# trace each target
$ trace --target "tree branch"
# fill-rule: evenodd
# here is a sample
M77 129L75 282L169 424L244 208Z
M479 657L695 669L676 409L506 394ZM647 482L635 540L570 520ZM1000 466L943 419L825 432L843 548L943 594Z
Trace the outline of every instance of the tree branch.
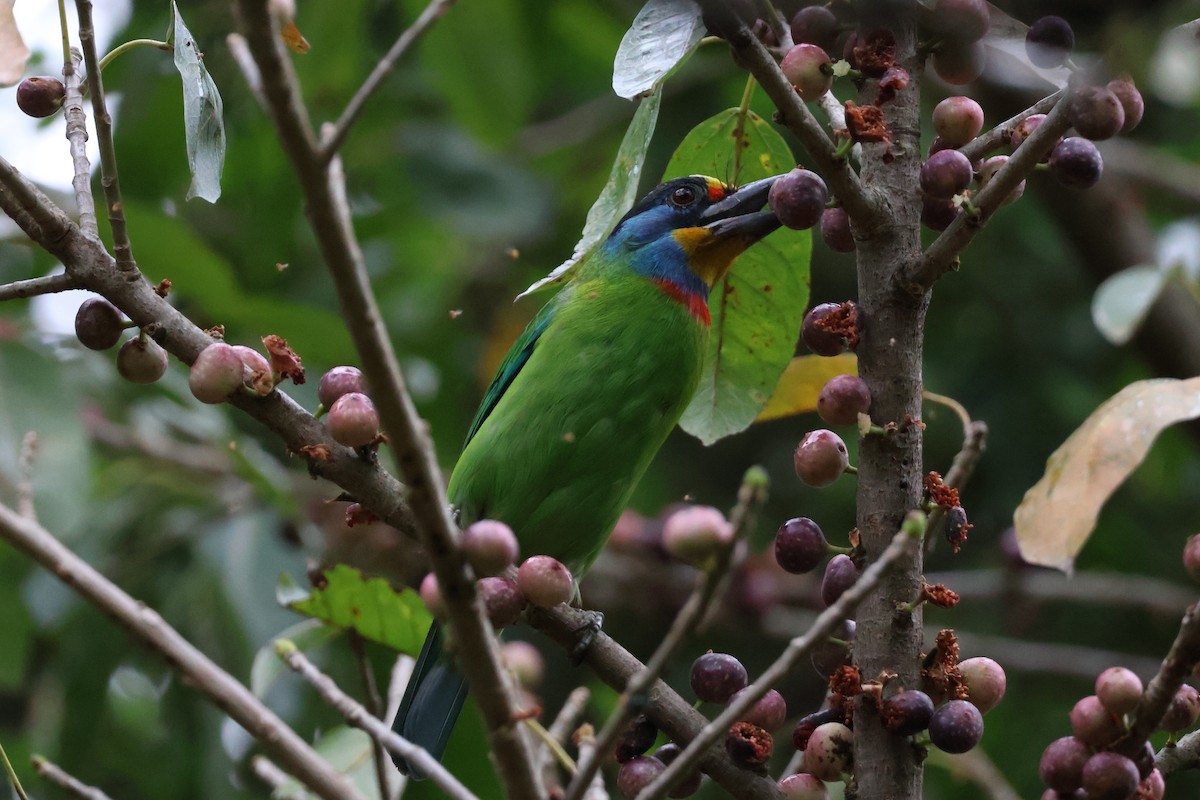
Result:
M64 546L48 531L5 505L0 505L0 537L40 564L70 588L120 623L129 632L165 657L169 665L259 741L261 745L316 794L327 800L363 800L347 779L336 771L243 685L223 670L178 633L154 610L135 600Z
M1200 612L1193 604L1185 613L1176 637L1158 672L1150 682L1134 712L1135 718L1126 737L1119 743L1118 750L1131 758L1140 754L1148 738L1158 727L1171 701L1183 683L1200 661Z
M35 771L43 778L64 790L73 797L83 800L111 800L108 795L98 788L85 784L52 762L40 755L35 755L30 758Z
M1030 116L1047 113L1052 110L1064 93L1063 89L1041 99L1028 108L999 124L957 149L973 162L986 156L1006 143L1013 128Z
M76 48L70 48L70 57L64 65L63 71L65 88L64 114L66 123L66 134L72 159L74 173L72 182L78 207L80 228L90 237L98 237L98 228L90 182L90 165L86 151L87 133L79 69L82 56Z

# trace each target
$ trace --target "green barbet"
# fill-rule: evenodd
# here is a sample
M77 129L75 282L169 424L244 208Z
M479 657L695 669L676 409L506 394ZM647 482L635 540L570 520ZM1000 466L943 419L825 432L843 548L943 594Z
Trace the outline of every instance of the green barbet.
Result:
M691 175L660 184L624 216L603 244L578 264L568 284L546 304L513 345L498 370L475 417L449 483L448 495L464 527L484 517L505 522L516 532L523 556L545 554L561 560L578 579L599 553L642 474L689 403L700 380L710 327L708 295L741 252L780 226L773 212L762 211L773 177L737 189L713 178ZM434 622L396 718L395 731L440 758L466 695L465 680L442 655L442 631ZM414 769L400 758L396 765L408 775Z

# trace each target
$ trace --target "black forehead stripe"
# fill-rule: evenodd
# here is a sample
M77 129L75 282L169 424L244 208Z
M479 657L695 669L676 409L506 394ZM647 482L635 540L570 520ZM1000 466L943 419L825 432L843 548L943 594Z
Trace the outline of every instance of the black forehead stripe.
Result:
M708 185L704 179L694 176L689 176L671 180L659 185L632 207L620 220L617 224L617 228L627 220L653 207L664 204L671 193L682 186L691 186L699 191L703 200L707 200Z

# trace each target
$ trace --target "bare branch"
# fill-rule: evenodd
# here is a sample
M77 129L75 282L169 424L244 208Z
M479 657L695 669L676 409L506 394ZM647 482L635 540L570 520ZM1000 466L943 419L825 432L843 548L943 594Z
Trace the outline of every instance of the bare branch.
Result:
M1185 613L1177 635L1159 670L1147 687L1134 713L1135 719L1127 735L1117 746L1120 751L1132 758L1140 753L1149 737L1158 727L1172 699L1183 683L1200 661L1200 612L1194 604Z
M102 81L102 72L97 55L91 0L75 0L79 21L79 37L87 72L87 80L90 93L98 146L103 187L113 241L113 249L118 269L129 272L137 269L133 256L122 205L113 133L112 117L107 108Z
M196 688L259 741L263 747L315 793L326 800L363 800L347 779L336 771L250 691L187 641L154 610L135 600L64 546L48 531L4 505L0 505L0 537L40 564L65 584L120 623L129 632L165 657L168 664L184 676L186 683Z
M273 800L308 800L309 795L297 784L292 792L284 790L294 779L266 757L257 755L251 758L251 766L256 776L271 788Z
M315 688L322 699L342 715L348 724L365 731L374 739L419 768L432 782L454 800L479 800L476 796L424 749L404 739L392 731L386 724L341 690L332 679L316 668L292 642L285 640L276 640L274 644L276 653L288 666Z
M64 273L11 282L0 286L0 301L16 299L25 299L35 296L60 292L79 288L74 278Z
M1028 117L1038 114L1044 114L1052 110L1062 95L1063 89L1043 98L1031 106L987 131L958 149L962 153L972 162L984 157L1006 143L1013 128Z
M89 237L98 237L98 228L90 182L90 165L86 151L87 133L79 68L83 57L76 48L70 48L71 57L64 65L63 72L66 91L64 106L66 125L66 137L69 143L74 172L72 183L75 193L79 216L79 226Z
M34 768L40 776L64 790L73 797L83 800L111 800L108 795L98 788L85 784L52 762L40 755L34 755L31 759Z
M375 92L395 67L399 60L409 49L449 8L456 0L430 0L428 5L410 27L404 31L376 66L363 84L351 99L335 124L322 138L318 160L325 162L330 161L340 148L351 127L361 113L371 95Z
M1174 772L1186 769L1194 769L1200 766L1200 731L1193 731L1172 744L1165 745L1155 756L1155 765L1165 778Z

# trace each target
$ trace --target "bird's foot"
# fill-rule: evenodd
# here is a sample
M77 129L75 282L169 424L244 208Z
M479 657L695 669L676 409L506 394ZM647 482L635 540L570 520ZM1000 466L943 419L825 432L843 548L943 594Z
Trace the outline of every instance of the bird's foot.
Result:
M577 639L571 650L571 656L576 665L581 663L587 651L595 640L596 636L602 629L604 617L603 613L596 611L582 610L584 620L575 630Z

